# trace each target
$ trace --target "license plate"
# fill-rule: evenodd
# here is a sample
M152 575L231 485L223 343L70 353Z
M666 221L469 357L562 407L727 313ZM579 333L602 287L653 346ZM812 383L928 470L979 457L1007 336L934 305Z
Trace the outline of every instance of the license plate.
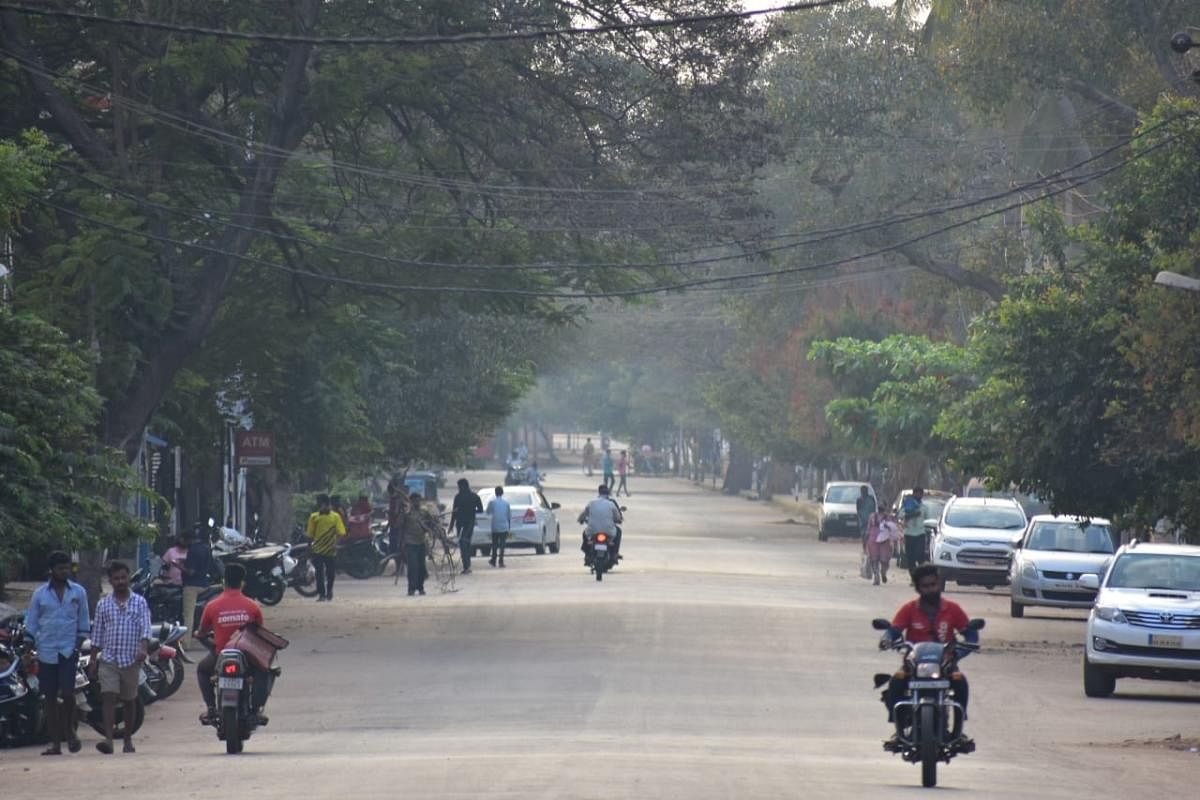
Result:
M1176 648L1183 648L1183 640L1182 636L1155 634L1149 634L1149 645L1153 647Z
M1080 588L1077 582L1057 582L1053 584L1053 588L1061 589L1076 590Z
M925 689L948 689L950 685L949 680L910 680L908 685L910 690Z
M218 689L224 689L241 690L243 687L243 678L235 678L219 677Z
M606 552L608 548L608 544L595 544L594 549L598 552Z

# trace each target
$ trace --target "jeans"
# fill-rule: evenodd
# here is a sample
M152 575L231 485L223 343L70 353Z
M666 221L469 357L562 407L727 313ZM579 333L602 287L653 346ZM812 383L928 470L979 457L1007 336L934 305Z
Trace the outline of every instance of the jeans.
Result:
M471 537L472 539L474 525L457 525L462 566L463 571L469 570L472 551Z
M408 567L407 571L408 589L409 594L419 591L424 591L424 581L426 576L425 561L425 544L405 544Z
M312 554L312 561L315 568L318 597L327 599L331 599L336 569L336 555Z
M616 490L616 494L618 497L623 490L628 497L629 493L627 485L627 475L621 474L619 479L619 483Z
M215 672L218 653L211 650L197 665L196 672L199 687L207 709L216 707L215 688L212 678ZM252 695L251 702L255 708L260 710L265 707L271 686L272 678L268 671L259 669L247 657L246 664L250 675L253 679Z
M615 475L611 472L605 472L603 477L605 485L611 490L615 483Z
M491 533L492 551L489 563L496 564L497 558L502 565L504 558L504 553L509 532L507 531L501 531Z

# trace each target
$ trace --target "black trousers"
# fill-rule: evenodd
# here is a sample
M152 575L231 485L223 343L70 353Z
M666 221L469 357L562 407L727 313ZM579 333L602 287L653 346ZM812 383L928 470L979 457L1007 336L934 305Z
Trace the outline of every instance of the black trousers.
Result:
M457 528L459 539L460 552L462 565L462 570L469 570L472 552L472 546L471 541L473 534L474 524L467 525L459 524Z
M424 583L426 575L425 560L425 544L405 544L408 565L407 576L409 593L424 591Z
M336 570L336 555L326 555L312 554L312 560L315 568L318 596L327 599L331 598Z
M216 668L217 652L211 651L197 664L196 673L199 686L206 708L214 708L216 704L214 684L212 680ZM259 669L247 658L247 665L250 671L250 675L253 679L252 694L252 703L257 710L264 708L268 699L272 678L268 671Z
M507 540L509 533L507 530L502 532L494 532L491 534L492 550L490 563L496 563L498 558L500 563L503 563Z

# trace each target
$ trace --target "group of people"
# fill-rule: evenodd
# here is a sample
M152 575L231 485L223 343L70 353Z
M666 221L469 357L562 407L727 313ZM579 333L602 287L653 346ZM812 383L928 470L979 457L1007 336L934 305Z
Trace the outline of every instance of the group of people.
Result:
M911 568L928 560L927 534L924 529L923 488L918 486L902 498L898 515L880 507L866 485L860 488L860 495L856 500L856 508L866 567L863 576L873 578L873 585L887 584L887 573L890 560L901 551L906 564Z
M615 486L614 496L620 496L622 490L629 497L628 477L632 467L632 462L627 450L621 450L618 458L614 460L611 448L605 446L600 462L600 466L603 476L604 484L612 491ZM596 450L590 437L587 438L582 450L583 460L583 468L587 475L592 476L594 471Z
M493 567L505 568L504 559L508 538L512 529L512 506L504 496L504 486L494 487L494 495L485 508L479 495L472 490L467 478L460 478L457 483L459 490L454 499L448 527L456 532L459 543L463 575L471 573L470 565L474 547L473 536L477 515L486 514L490 521L490 553L489 564Z

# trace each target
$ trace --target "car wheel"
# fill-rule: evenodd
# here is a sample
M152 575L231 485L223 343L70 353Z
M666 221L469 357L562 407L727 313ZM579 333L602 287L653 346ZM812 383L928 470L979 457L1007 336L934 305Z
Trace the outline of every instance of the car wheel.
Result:
M1024 614L1024 606L1016 601L1010 601L1010 615L1014 618L1022 618Z
M1084 675L1084 689L1086 697L1099 698L1108 697L1115 691L1116 679L1111 673L1090 663L1085 654L1083 671Z
M543 529L542 536L542 544L535 545L535 551L536 555L543 555L546 553L545 538L545 532Z
M560 549L561 528L556 531L556 538L554 542L548 545L550 554L555 554L559 553Z

